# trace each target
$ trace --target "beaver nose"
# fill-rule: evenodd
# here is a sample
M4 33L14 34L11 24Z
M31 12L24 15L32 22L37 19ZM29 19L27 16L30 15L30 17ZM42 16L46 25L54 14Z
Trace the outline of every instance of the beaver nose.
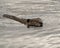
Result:
M40 27L43 27L43 23L41 21L40 23Z

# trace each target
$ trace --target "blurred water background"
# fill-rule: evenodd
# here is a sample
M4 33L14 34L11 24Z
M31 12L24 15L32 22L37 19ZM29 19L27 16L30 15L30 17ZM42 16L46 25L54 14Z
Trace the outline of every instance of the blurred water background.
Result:
M0 48L60 48L60 0L0 0ZM10 19L4 18L3 17L3 16L1 15L6 14L14 15L20 18L37 18L35 17L41 18L44 24L44 26L42 28L38 27L36 27L26 28L26 26L20 23Z

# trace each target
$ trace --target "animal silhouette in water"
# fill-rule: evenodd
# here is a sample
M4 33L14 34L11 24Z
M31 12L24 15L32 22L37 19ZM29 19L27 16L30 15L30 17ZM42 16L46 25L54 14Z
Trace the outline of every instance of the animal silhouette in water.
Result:
M28 19L20 18L17 17L12 15L4 14L3 17L5 17L19 22L25 25L27 25L27 28L31 27L29 26L39 27L43 27L43 23L41 19L39 18Z

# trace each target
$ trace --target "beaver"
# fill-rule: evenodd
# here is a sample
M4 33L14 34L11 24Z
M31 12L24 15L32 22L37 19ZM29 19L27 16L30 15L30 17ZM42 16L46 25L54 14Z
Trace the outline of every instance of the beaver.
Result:
M15 16L6 14L3 14L3 17L5 17L19 22L25 25L27 25L27 28L31 27L29 26L39 27L43 27L43 23L41 19L42 18L37 18L29 19L19 18Z

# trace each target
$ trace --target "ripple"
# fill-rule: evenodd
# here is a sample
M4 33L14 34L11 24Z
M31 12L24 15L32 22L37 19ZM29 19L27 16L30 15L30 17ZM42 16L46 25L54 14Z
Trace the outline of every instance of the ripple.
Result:
M11 48L20 48L18 47L25 48L54 48L52 47L59 48L60 46L59 47L60 43L60 34L54 34L50 35L42 37L36 37L28 35L23 36L16 38L4 38L6 39L2 38L0 40L0 45L1 43L6 44L6 46L6 47ZM7 46L6 42L7 43L9 44ZM4 41L1 41L2 40Z

